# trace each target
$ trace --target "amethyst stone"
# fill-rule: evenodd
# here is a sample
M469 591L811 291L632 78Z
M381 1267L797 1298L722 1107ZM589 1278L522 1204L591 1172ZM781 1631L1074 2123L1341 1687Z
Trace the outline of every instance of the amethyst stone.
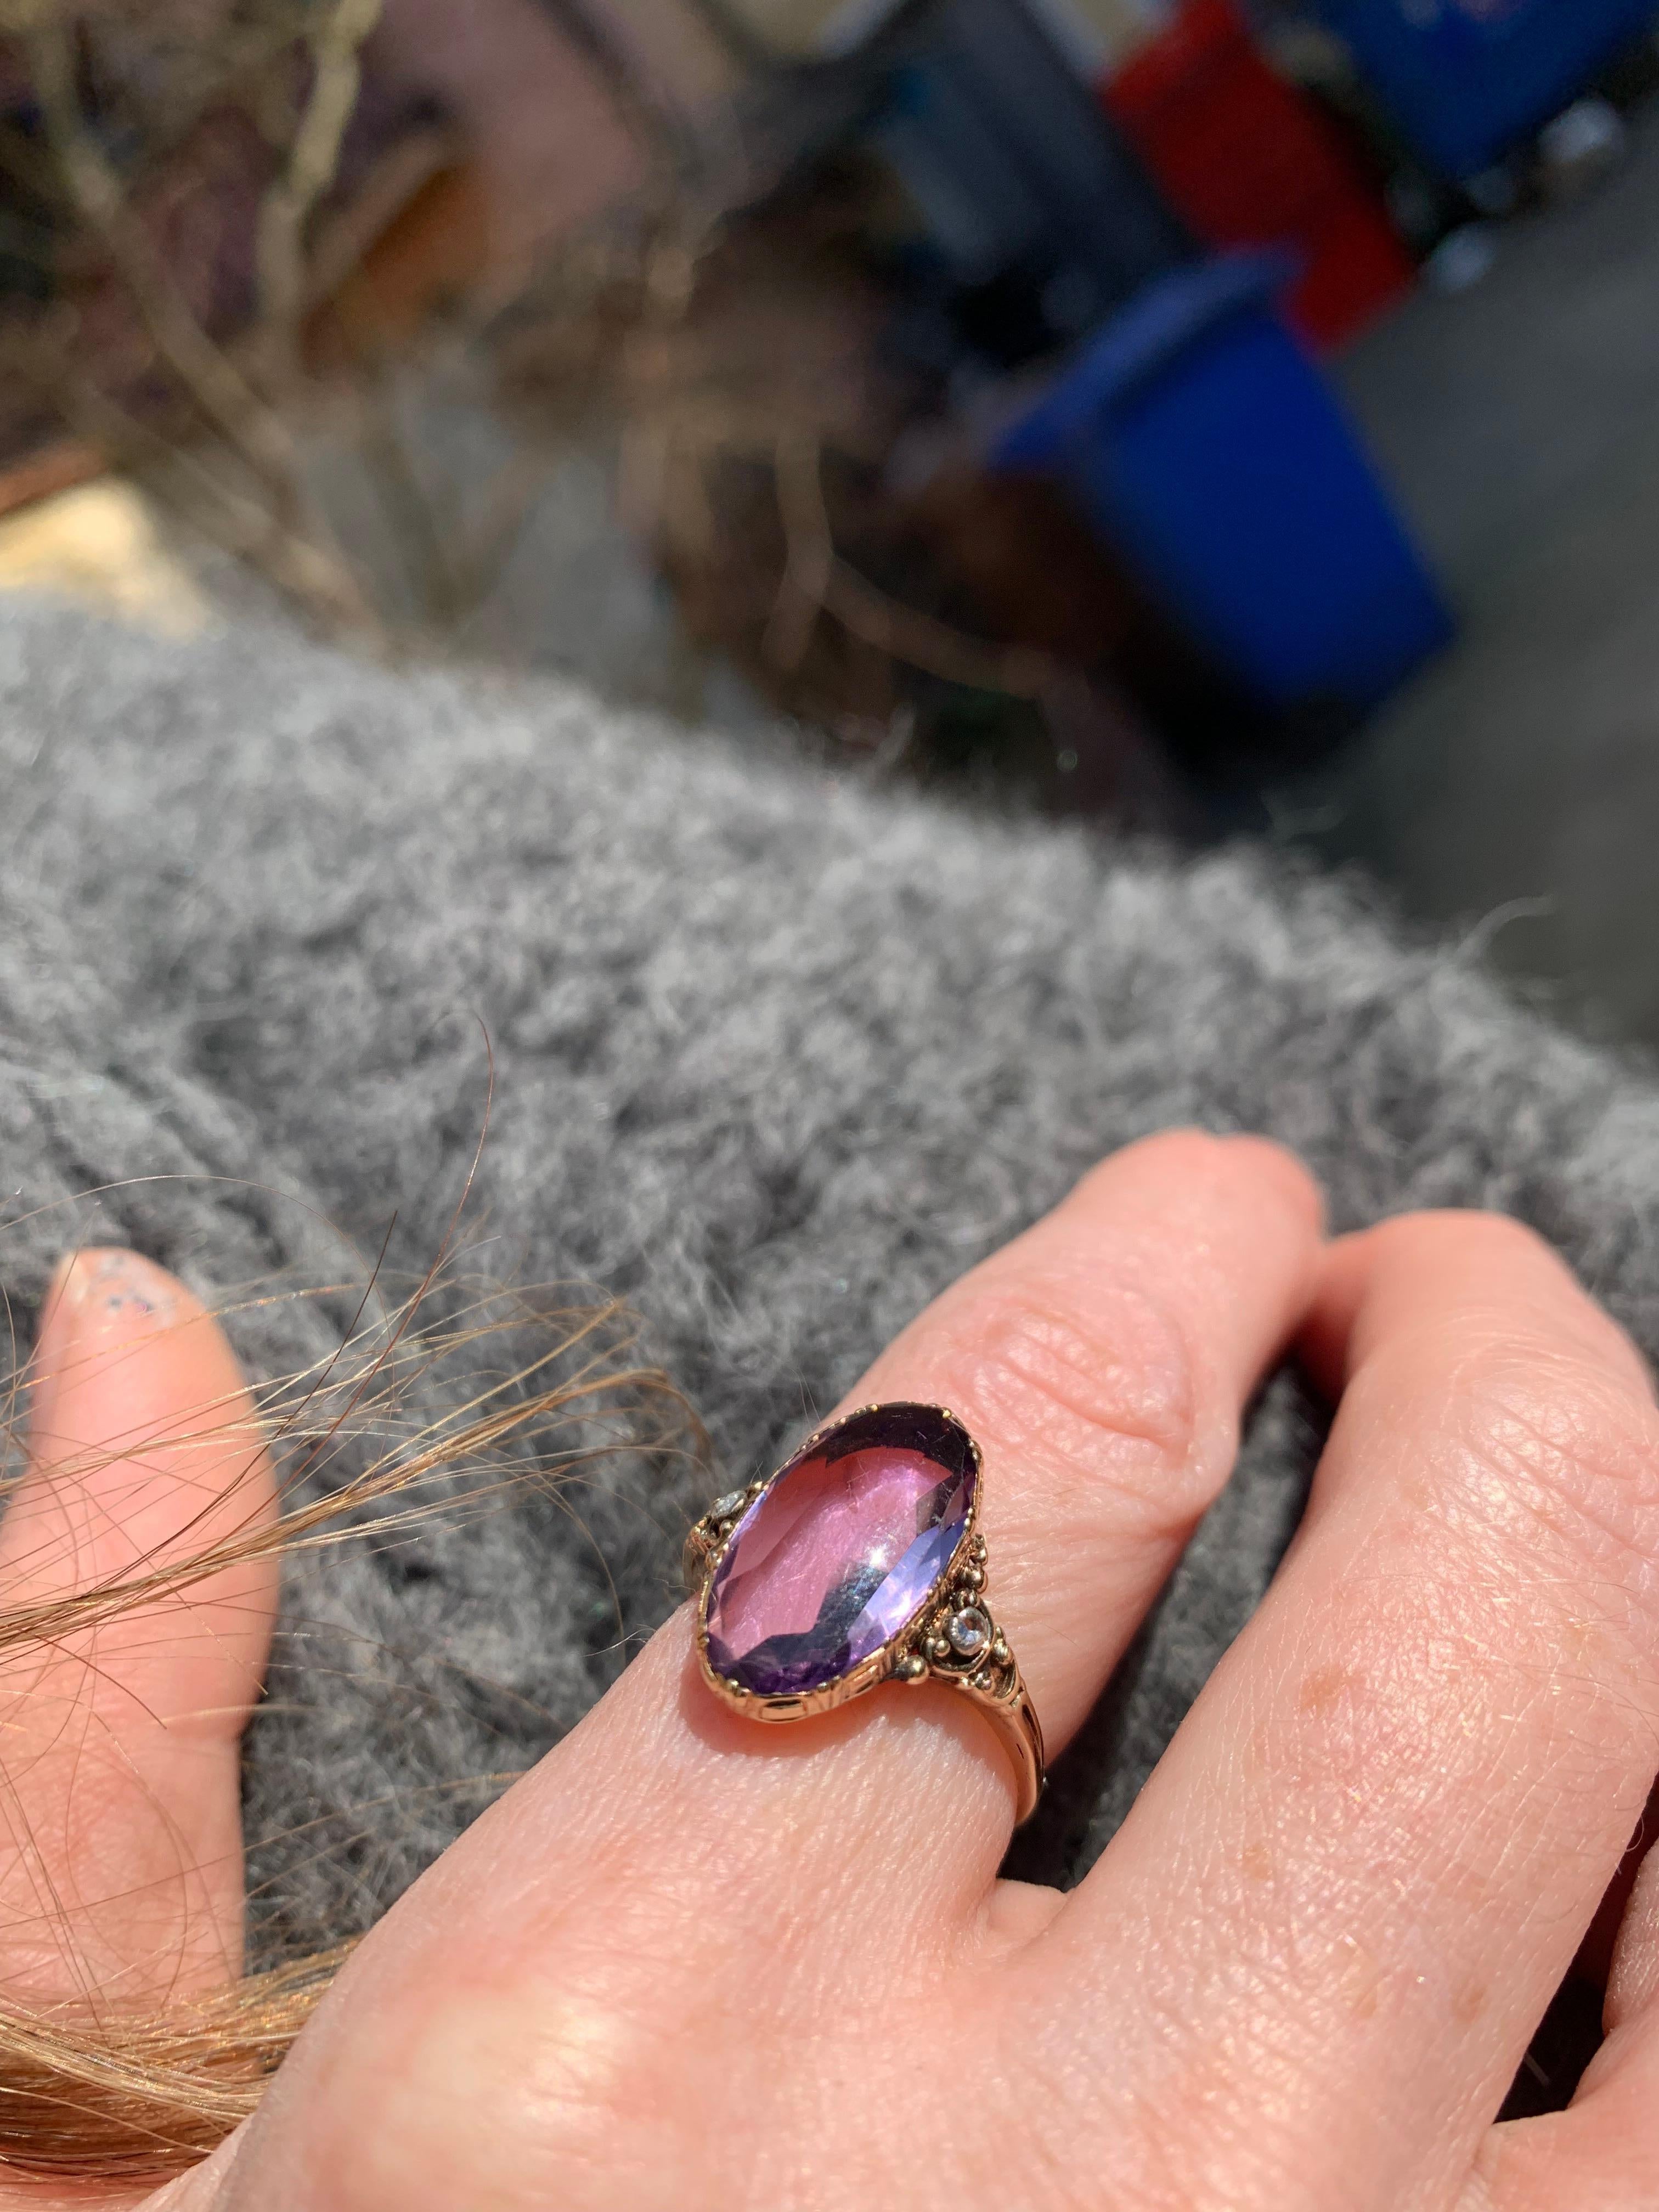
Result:
M705 1614L708 1661L716 1673L763 1697L804 1692L837 1682L916 1619L941 1581L968 1527L977 1478L977 1453L965 1430L939 1408L892 1403L854 1414L826 1432L783 1468L734 1528L708 1589Z

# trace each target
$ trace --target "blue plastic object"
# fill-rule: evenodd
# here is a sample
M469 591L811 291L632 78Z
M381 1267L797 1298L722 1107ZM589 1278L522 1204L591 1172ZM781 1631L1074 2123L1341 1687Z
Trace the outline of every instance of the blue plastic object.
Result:
M1408 137L1431 163L1453 176L1468 177L1492 166L1571 100L1619 51L1651 27L1659 11L1659 0L1316 0L1324 19L1343 38Z
M1000 434L990 456L994 468L1059 475L1092 523L1182 623L1271 709L1341 708L1356 716L1382 699L1452 635L1448 610L1399 523L1365 453L1322 377L1272 309L1293 267L1283 254L1228 257L1158 280L1109 322L1036 405Z

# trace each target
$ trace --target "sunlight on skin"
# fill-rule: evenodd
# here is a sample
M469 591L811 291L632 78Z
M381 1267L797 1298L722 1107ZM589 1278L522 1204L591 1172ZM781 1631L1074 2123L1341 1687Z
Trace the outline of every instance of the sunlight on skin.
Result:
M700 1688L682 1611L565 1742L471 1827L362 1943L247 2125L204 2166L146 2201L148 2212L768 2212L993 2193L1007 2212L1111 2203L1115 2212L1515 2212L1659 2202L1655 1880L1644 1871L1613 1951L1612 2036L1570 2113L1498 2130L1490 2118L1555 1980L1571 1960L1648 1791L1659 1729L1659 1419L1642 1362L1535 1238L1484 1217L1419 1217L1325 1248L1311 1186L1287 1158L1259 1144L1176 1135L1133 1147L917 1321L850 1396L949 1401L985 1447L994 1595L1056 1745L1079 1723L1231 1463L1241 1409L1292 1335L1341 1409L1299 1539L1267 1601L1206 1688L1116 1841L1072 1897L995 1882L1013 1799L994 1740L938 1689L892 1690L765 1744ZM270 1590L250 1582L191 1590L188 1613L15 1667L8 1781L32 1842L0 1870L30 1988L76 1989L94 1972L167 1984L224 1972L235 1947L235 1740L262 1662ZM0 1558L52 1595L269 1504L269 1475L217 1330L163 1277L82 1323L60 1296L45 1338L70 1383L38 1400L36 1485L0 1529ZM0 2188L5 2212L115 2212L133 2197ZM66 1814L96 1740L126 1814ZM68 1899L75 1946L42 1942L41 1899ZM202 1386L226 1417L203 1442Z
M0 1994L16 2006L95 1999L149 2006L232 1980L242 1972L243 1887L239 1741L261 1683L274 1613L277 1567L267 1559L226 1569L155 1603L0 1654ZM30 1470L0 1524L0 1594L8 1610L51 1607L85 1590L196 1557L207 1547L268 1522L275 1509L272 1474L254 1410L224 1334L183 1284L132 1253L90 1249L65 1261L50 1292L31 1370ZM32 2208L89 2202L30 2185L0 2185L0 2203Z
M107 1996L138 2002L235 1977L241 1970L242 1876L238 1778L240 1738L262 1679L275 1604L276 1565L268 1560L226 1571L179 1595L0 1662L0 1741L5 1750L5 1796L0 1802L0 1972L12 1991L38 1996L73 1995L90 1984ZM186 1557L272 1514L272 1481L256 1417L222 1333L184 1286L133 1254L94 1251L76 1255L56 1280L37 1349L30 1431L32 1474L0 1525L0 1584L9 1607L39 1605Z

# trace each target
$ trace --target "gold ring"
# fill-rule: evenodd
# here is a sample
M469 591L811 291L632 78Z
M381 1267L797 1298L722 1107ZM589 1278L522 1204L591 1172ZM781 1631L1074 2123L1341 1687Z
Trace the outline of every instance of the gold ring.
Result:
M686 1584L696 1601L696 1644L704 1680L729 1708L760 1723L791 1723L832 1710L890 1680L911 1686L939 1681L963 1696L992 1722L1015 1771L1018 1826L1036 1810L1044 1777L1043 1735L1017 1663L987 1599L987 1544L976 1530L982 1457L969 1432L944 1407L904 1402L866 1407L819 1430L774 1474L717 1499L686 1537Z

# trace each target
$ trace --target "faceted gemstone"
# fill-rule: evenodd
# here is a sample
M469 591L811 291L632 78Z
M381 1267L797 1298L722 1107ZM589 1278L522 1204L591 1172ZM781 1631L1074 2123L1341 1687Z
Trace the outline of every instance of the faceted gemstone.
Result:
M787 1464L737 1524L709 1587L706 1615L708 1656L715 1672L762 1696L799 1693L836 1682L915 1620L943 1577L968 1527L976 1480L975 1449L962 1426L935 1407L900 1403L849 1416Z
M970 1659L978 1657L991 1640L991 1627L988 1615L980 1607L969 1606L957 1611L946 1624L945 1635L953 1650L960 1656Z
M708 1510L707 1517L716 1522L732 1517L738 1514L746 1501L746 1493L741 1490L726 1493L714 1501Z

